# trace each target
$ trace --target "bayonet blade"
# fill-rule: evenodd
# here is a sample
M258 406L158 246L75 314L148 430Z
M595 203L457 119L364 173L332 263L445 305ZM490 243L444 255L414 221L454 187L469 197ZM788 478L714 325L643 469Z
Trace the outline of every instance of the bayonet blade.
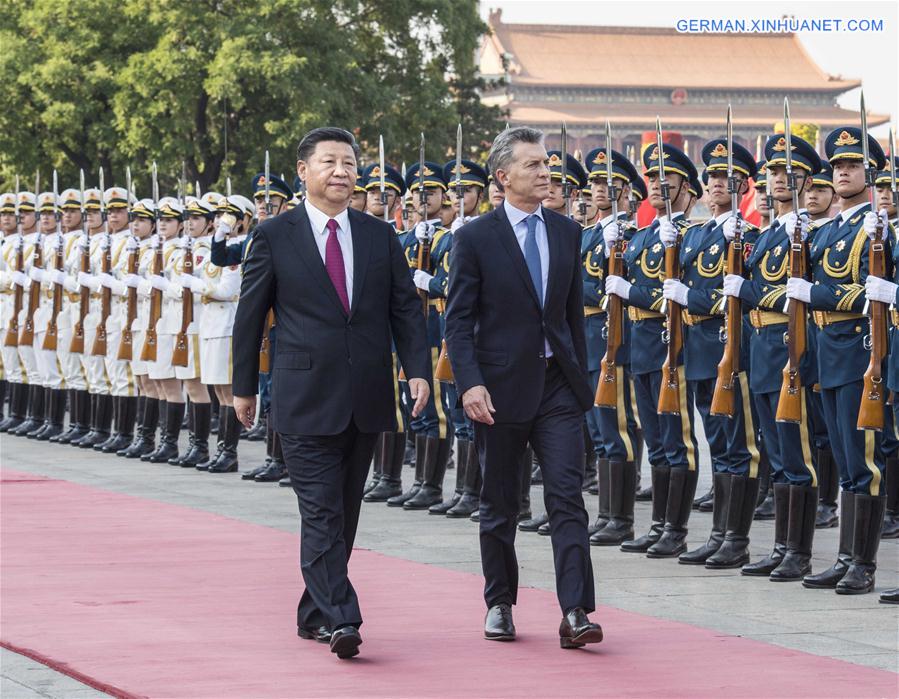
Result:
M785 166L788 186L792 194L793 211L798 215L799 211L799 205L798 190L796 185L792 162L792 146L791 123L789 103L788 98L784 98L784 126L785 148Z
M386 183L386 167L383 135L379 135L379 169L380 173L379 182L380 200L383 208L382 215L385 222L389 222L389 216L387 204Z
M618 223L617 191L614 184L613 171L612 138L610 122L607 118L606 123L606 180L608 193L611 203L613 218L613 222Z
M104 169L102 164L99 169L100 210L101 214L101 219L105 217L106 210L105 199L105 182Z
M460 219L464 219L464 197L463 186L461 181L462 175L462 142L463 138L461 121L457 126L456 148L455 181L455 186Z

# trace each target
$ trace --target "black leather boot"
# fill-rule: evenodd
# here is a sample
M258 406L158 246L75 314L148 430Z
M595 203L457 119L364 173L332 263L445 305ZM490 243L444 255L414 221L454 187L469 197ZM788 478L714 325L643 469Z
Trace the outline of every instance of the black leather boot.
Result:
M39 426L26 434L26 438L31 439L37 439L41 433L45 430L49 422L50 404L52 389L43 386L41 389L43 393L43 418Z
M131 441L124 447L116 451L117 456L125 457L128 451L141 437L148 398L145 396L141 395L136 398L135 419L135 424L134 434Z
M479 510L479 505L482 477L477 446L474 442L465 442L467 453L465 479L463 485L463 493L459 501L447 513L447 518L467 518ZM460 445L460 456L462 447Z
M94 426L96 422L96 418L99 402L99 395L87 392L89 404L87 418L84 424L85 429L79 438L70 440L69 444L74 447L78 447L85 439L92 439L95 435L95 430Z
M86 434L90 413L90 401L89 394L85 391L74 389L69 389L68 394L69 422L68 428L58 436L49 438L51 443L68 444L74 439L79 439Z
M598 457L595 451L594 446L585 422L584 427L584 474L582 486L582 490L591 494L597 494L598 490L597 483L598 479L597 462Z
M423 478L425 458L426 441L428 438L422 435L415 434L415 472L413 484L408 490L387 500L388 507L401 507L416 494L421 487Z
M384 445L390 447L390 452L384 455L383 469L378 483L370 492L364 495L363 500L367 502L386 502L388 499L402 494L402 470L404 462L406 443L405 433L392 433L392 438Z
M384 468L385 459L392 453L392 446L393 432L381 432L376 440L373 457L372 470L372 476L366 484L363 491L363 496L373 490L379 481Z
M428 509L429 514L436 515L446 515L448 511L458 503L461 498L464 491L464 486L468 464L468 445L471 443L467 440L457 439L456 444L458 455L456 459L456 466L455 487L453 493L446 499L443 502L432 505Z
M536 457L532 449L529 445L525 450L522 459L520 475L520 504L517 518L519 530L529 532L539 531L541 527L548 524L548 515L544 514L534 517L532 512L531 501L531 490L534 467ZM479 512L472 513L472 519L479 516Z
M666 521L661 535L658 541L648 548L646 555L651 558L669 558L678 556L686 550L687 525L695 492L698 475L697 471L680 468L671 469L666 510Z
M604 546L619 545L623 542L634 538L634 511L636 492L636 466L634 462L609 461L610 519L604 527L591 536L589 540L591 545Z
M530 454L531 459L530 463L531 477L531 484L538 485L542 485L543 481L541 467L537 458L532 449L529 449L528 453Z
M7 416L0 424L0 433L7 432L18 428L26 419L28 402L28 384L9 382L9 411Z
M415 433L408 429L404 434L404 448L403 465L414 466L415 460L416 448Z
M428 509L431 505L442 503L443 483L452 442L450 438L443 439L433 438L427 438L425 445L425 460L423 471L422 485L417 493L402 504L405 510L419 510Z
M230 473L237 472L239 467L237 449L241 433L241 424L234 409L230 406L222 406L223 410L220 414L220 426L219 435L222 441L222 449L219 458L206 469L209 473ZM283 466L283 459L276 433L273 433L273 461L280 460ZM283 471L286 475L286 466ZM257 476L254 480L259 480Z
M774 491L774 508L775 512L774 525L774 544L771 553L758 561L744 565L741 570L742 575L753 576L767 576L781 564L787 551L787 542L791 513L790 490L791 486L787 483L775 483L773 487Z
M186 428L188 432L188 446L184 453L185 456L193 447L194 443L194 419L193 402L188 398L185 407L185 415L182 424L182 429ZM171 465L180 465L182 456L181 451L167 461Z
M603 458L597 458L598 512L597 516L594 521L588 528L588 534L592 536L599 532L608 523L611 516L610 511L611 503L610 482L610 464L609 459Z
M43 427L35 437L36 441L48 441L57 436L62 434L64 425L66 405L66 391L62 389L47 389L47 395L45 398L47 405L45 409L46 417Z
M747 476L732 475L727 510L727 530L722 544L718 550L707 559L705 566L709 569L719 569L740 568L749 562L749 532L753 521L753 517L758 495L759 482L757 478L751 478Z
M884 480L883 489L886 494L885 511L881 538L888 539L899 538L899 457L886 458L885 468L883 476Z
M241 474L241 480L254 480L257 475L268 469L271 463L274 444L274 433L272 427L271 422L267 420L265 440L266 457L262 464L252 469ZM219 431L216 451L207 462L196 465L197 470L206 470L221 457L224 446L223 440L225 420L224 407L219 410ZM245 440L247 432L243 432L240 438Z
M277 482L284 478L289 476L281 447L280 435L273 431L272 436L272 455L269 463L265 469L254 477L254 482ZM224 455L228 451L223 451Z
M876 561L886 502L886 497L855 493L854 520L851 563L846 573L836 585L835 593L847 595L863 594L873 591L875 582Z
M193 434L191 434L190 447L186 453L178 458L178 465L184 468L194 468L199 464L209 461L209 454L208 443L211 424L211 403L195 403L191 402L190 409L192 413Z
M713 485L705 494L695 498L692 504L693 509L701 511L712 511L714 506L714 480ZM706 509L702 510L704 506Z
M125 449L133 442L138 403L138 396L122 396L115 399L118 403L115 432L111 438L100 445L99 450L104 453L117 453L121 450Z
M109 395L95 395L96 410L92 424L92 432L87 435L77 443L77 446L84 449L92 448L109 438L112 420L113 410L113 397Z
M35 432L42 426L45 418L44 411L44 404L45 392L43 386L33 384L28 386L28 400L27 419L14 429L9 430L8 433L17 436L26 436L30 433Z
M156 450L141 457L142 461L153 463L166 463L178 453L178 440L185 407L184 403L167 402L164 419L164 426L160 436L159 444Z
M837 584L848 570L852 559L853 545L853 531L855 520L855 495L849 491L842 491L840 495L839 545L837 559L832 567L820 573L805 576L802 581L804 587L814 589L835 589Z
M266 437L268 426L268 415L264 412L260 412L255 425L249 430L243 434L243 438L249 441L262 441L266 439ZM219 430L221 428L221 413L219 414L220 424Z
M667 466L651 466L652 520L648 533L632 541L623 541L619 549L624 552L646 553L649 548L659 540L665 523L671 469Z
M777 582L786 581L798 581L811 572L811 558L818 501L818 490L816 486L789 485L789 516L785 555L783 561L770 573L770 579Z
M134 439L130 445L116 454L131 459L140 458L155 451L156 445L156 432L159 424L160 408L161 403L158 399L145 397L143 403L143 409Z
M114 442L118 436L121 423L121 408L120 406L121 396L110 396L111 410L111 427L110 434L106 439L94 444L92 448L97 451L102 452L105 446Z
M7 392L7 380L0 378L0 423L5 417L5 407Z
M837 513L837 498L839 494L840 484L838 469L833 453L830 449L817 449L817 472L819 487L819 502L816 517L815 528L829 528L837 526L839 520Z
M896 588L887 590L881 593L879 600L880 603L885 604L899 604L899 588Z
M728 519L728 507L730 499L731 473L715 472L713 476L713 487L717 496L715 502L712 520L712 528L707 542L696 549L686 552L679 556L679 563L689 565L704 565L709 558L718 551L724 541Z
M210 386L208 391L210 398L210 434L214 434L217 435L219 430L219 421L221 409L221 405L213 388Z
M754 516L754 520L774 520L775 510L773 488L773 482L771 479L771 466L763 443L759 445L760 459L758 470L759 489Z

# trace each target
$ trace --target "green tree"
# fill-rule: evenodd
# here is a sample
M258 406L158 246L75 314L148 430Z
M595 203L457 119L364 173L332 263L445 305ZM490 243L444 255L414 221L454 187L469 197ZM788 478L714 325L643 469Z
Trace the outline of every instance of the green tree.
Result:
M247 3L236 0L74 0L68 3L12 0L0 18L0 80L7 86L10 108L0 112L0 176L8 188L15 172L28 173L58 167L63 187L76 181L78 168L85 168L92 184L101 165L108 181L123 184L125 164L132 166L139 195L148 194L150 162L158 162L163 191L172 191L184 161L189 184L198 181L202 189L224 189L225 177L232 176L235 191L247 188L251 175L262 168L264 150L270 150L273 173L292 179L297 141L305 130L323 124L339 124L356 132L368 162L376 158L378 134L383 134L390 161L411 163L418 158L419 132L426 132L428 159L444 161L454 144L456 122L464 123L466 150L480 153L502 122L499 109L483 107L477 96L482 85L474 62L476 45L486 28L478 18L476 0L272 0Z

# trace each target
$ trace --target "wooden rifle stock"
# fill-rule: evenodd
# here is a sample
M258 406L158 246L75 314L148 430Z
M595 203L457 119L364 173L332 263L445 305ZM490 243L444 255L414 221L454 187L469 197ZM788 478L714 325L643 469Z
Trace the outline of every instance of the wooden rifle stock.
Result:
M4 341L5 346L14 347L18 345L19 339L19 334L18 317L22 309L23 303L23 295L24 291L23 287L16 285L14 291L14 303L13 312L9 320L9 326ZM17 244L16 270L22 273L24 266L24 238L21 238Z
M29 301L24 323L19 339L19 346L32 346L34 342L34 316L40 304L41 283L33 280L31 281L29 293ZM43 260L41 238L39 234L35 242L35 247L32 258L32 267L43 268Z
M188 288L182 288L182 322L181 329L176 338L172 360L174 366L187 367L189 362L187 329L193 320L193 292ZM186 275L192 275L194 266L189 237L185 237L184 255L182 273Z
M883 381L882 365L888 351L888 340L885 303L870 300L869 304L870 322L870 340L871 348L869 365L864 375L863 389L857 422L857 429L864 430L882 431L884 426L884 402L886 395L886 387ZM885 277L885 263L883 226L879 222L876 237L869 243L869 276Z
M430 273L430 253L431 243L429 237L424 243L419 240L417 260L417 269ZM423 304L423 311L426 319L428 317L429 309L429 296L427 290L417 289Z
M155 288L151 290L148 324L140 359L144 361L156 361L158 341L157 326L162 310L162 291ZM155 247L153 262L151 268L152 273L162 274L163 268L162 241Z
M106 356L107 352L107 323L111 310L111 288L103 286L101 290L101 313L100 318L91 352L95 356ZM111 255L111 240L108 233L105 233L107 243L102 255L101 262L101 272L105 274L110 274L112 270Z
M442 340L441 348L434 374L434 378L439 381L448 382L453 382L454 377L448 355L446 340Z
M595 397L595 405L601 407L616 408L618 399L618 374L616 362L616 357L623 341L623 306L622 299L615 294L605 296L607 307L607 348L601 363L601 370ZM609 261L609 275L623 276L623 254L626 243L622 236L614 245Z
M274 312L271 308L267 314L265 326L260 346L259 359L259 371L262 373L269 373L271 364L270 357L270 331L274 324Z
M42 347L45 351L53 351L57 350L58 342L58 317L62 309L62 303L63 285L58 283L54 284L52 310L48 323L47 329ZM63 270L64 266L65 245L63 235L59 232L58 244L56 250L54 270L58 271Z
M735 386L739 377L742 322L742 303L738 297L728 296L727 301L727 311L725 329L726 335L724 353L718 365L717 376L710 409L711 415L733 417L735 413ZM743 276L743 247L741 236L736 235L731 242L727 262L727 274Z
M128 291L126 321L123 329L117 356L118 361L131 361L133 358L133 334L132 327L137 315L137 289L131 286ZM138 260L140 252L139 247L137 247L130 252L127 269L129 275L136 275L138 268Z
M89 312L90 296L90 291L89 287L81 286L79 292L80 296L79 303L79 317L74 327L72 339L70 345L70 353L77 354L84 354L84 348L85 332L84 325L85 319ZM89 238L86 242L82 251L80 270L85 273L89 273L90 269L90 245Z
M681 306L675 302L667 299L666 308L666 319L667 354L662 370L662 376L657 409L658 413L680 415L680 381L677 362L683 342ZM672 246L665 248L665 279L679 279L679 241Z
M806 303L790 298L788 312L788 330L787 334L788 360L783 371L782 385L776 413L776 421L798 424L802 422L802 414L800 362L807 349L807 307ZM797 223L793 233L790 251L790 276L796 278L806 278L806 246L801 237L801 225L797 218Z

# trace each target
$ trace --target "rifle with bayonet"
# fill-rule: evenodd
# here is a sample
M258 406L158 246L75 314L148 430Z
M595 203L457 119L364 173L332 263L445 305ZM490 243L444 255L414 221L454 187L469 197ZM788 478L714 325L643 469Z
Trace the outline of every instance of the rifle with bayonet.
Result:
M420 218L421 222L427 229L427 194L424 183L425 155L425 137L422 131L421 136L419 154L418 188L419 194ZM424 240L418 242L418 251L416 265L418 270L430 273L430 260L431 242L430 235L426 233ZM429 302L429 295L427 290L419 289L418 293L422 301L424 316L428 318Z
M30 283L28 305L19 341L19 346L33 346L34 340L34 317L40 305L41 282L32 279ZM32 268L43 269L43 255L42 236L38 225L37 229L32 257ZM40 187L40 176L37 172L35 182L35 196L39 197Z
M107 323L111 310L111 288L104 286L100 290L101 298L101 308L100 321L97 328L91 354L97 356L107 356ZM101 274L111 274L112 268L111 238L108 228L106 212L104 182L104 172L101 165L99 172L100 202L100 212L103 229L101 260Z
M457 199L459 220L464 220L464 187L462 183L462 127L460 122L457 128L454 187ZM445 338L441 343L441 348L433 377L439 381L452 382L454 377L448 355L448 348Z
M19 332L18 323L18 317L22 309L24 291L23 287L16 284L13 292L14 296L13 311L9 320L9 326L4 341L5 346L14 347L18 345ZM14 212L19 238L17 242L16 257L16 272L23 272L24 266L24 235L22 231L20 209L19 205L20 189L19 178L17 174L16 179Z
M259 371L262 373L269 373L270 369L270 331L274 324L274 313L273 309L269 309L266 318L263 334L260 342L259 361ZM269 151L266 149L264 164L264 179L265 183L264 198L264 204L266 215L266 220L270 219L272 214L272 206L270 192L270 168Z
M803 418L802 393L802 383L800 371L800 363L807 349L807 303L795 299L789 299L787 303L788 328L785 340L788 347L788 360L782 375L782 385L775 418L779 422L800 424ZM795 229L788 233L790 241L790 256L789 261L790 277L805 279L807 275L807 247L802 238L801 221L799 210L799 193L792 161L792 140L789 102L785 97L784 107L785 168L788 188L791 192L793 211L796 217ZM769 170L766 180L770 187L771 174ZM773 220L774 212L770 214Z
M882 431L884 426L884 403L887 391L882 376L883 362L888 352L887 307L885 303L878 301L867 301L870 320L870 328L866 343L870 348L869 365L864 374L862 395L857 422L857 429L864 430ZM877 216L877 224L874 237L868 244L868 275L874 277L886 277L885 230L884 222L876 210L874 185L876 174L870 160L866 112L864 96L862 91L860 108L861 118L861 130L866 186L869 190L871 209ZM891 185L895 192L895 174L893 133L890 127L890 144L889 159L891 171Z
M565 205L566 216L571 217L571 197L570 186L568 181L567 160L567 127L563 121L561 129L561 169L560 173L561 177L562 194Z
M384 222L389 222L388 201L388 197L386 189L386 173L385 169L386 165L384 150L384 145L383 136L379 135L379 188L380 201L383 208L382 214Z
M137 287L129 287L127 291L126 312L126 321L123 328L119 347L117 355L117 359L121 361L131 361L133 357L133 333L132 326L137 317ZM140 251L138 240L132 235L134 247L130 252L127 264L127 272L129 276L136 275L138 271ZM126 199L128 203L128 215L129 227L132 220L131 208L132 182L130 165L126 169Z
M62 304L64 289L62 283L53 283L53 290L52 309L42 347L45 351L56 351L58 344L58 317L62 310ZM61 224L61 212L58 191L58 177L57 172L54 168L53 175L54 213L56 225L56 248L54 268L57 272L63 271L65 263L65 244Z
M141 361L155 362L157 358L158 339L157 326L162 313L162 291L153 287L150 292L150 304L144 344L142 348L140 357ZM158 208L159 194L156 164L154 160L151 171L151 193L157 225L155 234L156 238L150 270L150 274L162 274L164 265L162 236L158 229L159 213Z
M73 329L73 334L70 345L70 354L83 354L85 337L85 319L89 313L91 289L82 284L79 289L79 309L78 318ZM80 242L81 248L80 271L87 275L90 271L90 229L87 219L87 213L84 189L84 172L80 169L79 180L81 199L82 234Z
M680 379L678 369L678 359L683 345L682 308L679 304L671 300L665 300L666 328L662 334L662 339L667 345L666 357L662 369L662 376L657 409L660 414L670 414L679 415L681 410L680 391ZM659 160L659 181L668 221L673 224L669 185L666 178L662 133L660 120L657 116L656 138ZM665 279L679 279L679 261L680 241L678 237L672 245L665 248L664 261Z
M723 355L718 365L717 376L709 413L718 416L733 417L735 413L735 388L739 379L742 321L742 303L738 297L727 296L723 340L725 345ZM728 191L731 197L731 212L736 220L735 234L729 246L726 265L726 274L743 276L743 265L742 216L739 208L740 182L735 173L733 163L733 134L731 105L727 107L727 167Z
M623 302L621 298L614 294L604 296L606 311L606 351L601 363L601 370L595 397L595 404L600 407L611 408L618 408L618 380L619 368L616 361L617 354L623 342L624 328ZM611 131L610 122L606 120L606 177L607 195L611 204L613 223L619 227L619 236L613 245L609 255L608 275L624 276L624 254L627 243L621 232L618 208L618 189L614 182Z
M182 287L182 321L180 330L176 337L172 358L173 366L187 367L189 363L188 345L189 341L187 331L189 326L193 321L193 294L190 288ZM192 241L188 222L188 226L182 230L182 268L181 273L185 275L192 275L194 266L192 250ZM182 174L179 184L179 197L182 208L186 212L186 165L182 162ZM268 183L266 180L266 200L267 213L270 209L270 204L268 200Z

